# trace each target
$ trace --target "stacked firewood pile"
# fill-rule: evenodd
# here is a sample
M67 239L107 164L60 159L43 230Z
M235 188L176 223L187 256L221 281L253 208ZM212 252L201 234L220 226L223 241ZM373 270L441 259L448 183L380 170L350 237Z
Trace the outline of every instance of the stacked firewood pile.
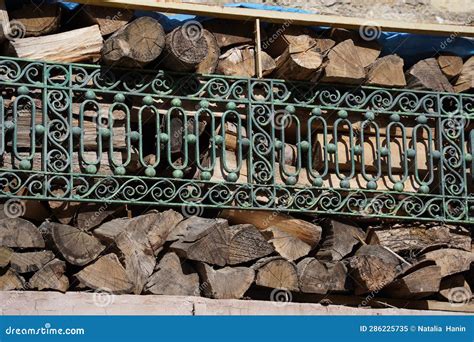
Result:
M119 67L135 68L142 67L210 74L222 74L235 76L252 77L257 76L255 38L253 23L236 21L230 25L226 20L214 19L200 23L196 21L188 22L166 33L159 21L150 17L135 18L133 11L89 6L84 6L71 13L66 13L57 5L43 5L39 8L35 5L26 5L10 11L0 10L3 20L11 19L11 28L3 28L10 31L0 35L0 41L7 41L4 45L3 54L24 58L66 62L88 61ZM371 38L352 31L336 29L319 34L307 28L286 24L264 27L262 41L261 70L264 77L301 81L318 81L349 84L363 84L387 87L401 87L451 92L463 92L473 89L474 57L464 60L460 56L444 55L421 60L413 65L405 65L404 60L395 54L381 56L381 47Z
M314 300L318 295L341 294L409 299L429 298L465 304L471 300L474 274L470 232L464 228L438 224L410 224L390 226L362 227L328 218L315 223L274 212L223 210L218 218L186 217L175 211L150 211L132 218L122 217L108 208L97 213L84 211L75 216L70 224L59 223L58 219L50 219L37 226L22 217L0 219L0 290L105 291L115 293L204 296L218 299L261 298L262 291L284 291L289 295L302 296L300 300Z

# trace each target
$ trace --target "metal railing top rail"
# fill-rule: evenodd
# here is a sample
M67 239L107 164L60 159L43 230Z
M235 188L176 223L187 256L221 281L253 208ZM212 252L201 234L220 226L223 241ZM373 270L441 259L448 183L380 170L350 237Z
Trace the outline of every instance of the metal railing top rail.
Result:
M0 152L2 156L0 175L0 196L49 200L112 202L175 206L268 209L330 214L472 223L474 214L473 167L474 132L471 120L474 116L474 96L470 94L454 94L415 90L333 85L265 79L248 79L218 75L178 74L156 70L116 70L95 65L51 63L0 57Z

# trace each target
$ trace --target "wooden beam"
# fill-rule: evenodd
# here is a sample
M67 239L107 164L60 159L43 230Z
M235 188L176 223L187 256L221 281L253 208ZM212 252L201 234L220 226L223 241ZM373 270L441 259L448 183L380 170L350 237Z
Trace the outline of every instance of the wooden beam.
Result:
M256 64L255 62L256 68L256 73L258 78L262 78L263 77L262 64L262 56L261 41L260 20L261 19L256 19L255 22L255 42L256 50L255 48L256 54L255 52Z
M167 13L182 13L228 19L251 20L259 19L264 22L281 23L290 22L297 25L307 25L335 27L349 29L358 29L367 25L367 19L338 16L274 11L207 5L191 3L159 2L148 0L78 0L74 2L85 4L132 9L156 11ZM386 20L378 19L373 22L383 31L392 32L403 32L434 35L474 37L474 26L469 26L436 24L409 22L403 22L392 20Z

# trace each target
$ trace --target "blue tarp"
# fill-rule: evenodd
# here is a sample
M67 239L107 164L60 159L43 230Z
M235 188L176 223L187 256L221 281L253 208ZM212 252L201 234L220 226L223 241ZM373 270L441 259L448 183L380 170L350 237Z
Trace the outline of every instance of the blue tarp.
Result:
M434 56L439 52L450 53L463 57L474 56L474 40L470 38L459 37L455 32L450 36L432 36L404 33L382 32L377 40L382 45L382 55L397 54L404 59L407 66L411 65L418 60ZM152 16L159 20L166 31L169 31L185 22L189 20L196 20L203 21L209 18L190 15L172 14L163 14L154 12L140 11L136 11L136 16ZM259 4L245 3L239 3L235 4L225 4L224 6L256 9L274 11L304 13L317 13L317 11L309 11L301 9ZM79 5L73 2L60 1L63 7L69 10L75 10ZM312 27L318 32L328 29L324 27ZM14 3L18 4L18 0Z

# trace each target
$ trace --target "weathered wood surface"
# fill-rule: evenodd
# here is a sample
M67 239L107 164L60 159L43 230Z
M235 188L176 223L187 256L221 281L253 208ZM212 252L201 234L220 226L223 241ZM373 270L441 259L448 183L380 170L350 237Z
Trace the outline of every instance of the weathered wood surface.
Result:
M448 79L452 79L460 74L463 68L463 61L461 57L453 55L441 55L437 57L437 60L440 68L443 73Z
M439 249L427 252L419 257L423 260L431 260L435 262L440 268L440 272L442 277L444 277L469 270L471 265L474 261L474 253L457 249L450 248L446 249Z
M165 67L171 70L178 71L194 71L199 64L205 59L209 51L208 44L206 39L199 28L192 27L191 25L176 28L171 32L166 35L165 43L165 49L162 62Z
M420 61L411 67L406 73L407 83L408 88L415 89L424 89L445 92L454 92L454 88L449 82L445 75L442 73L437 61L435 58L428 58Z
M152 274L147 283L145 289L149 293L163 295L199 296L200 294L199 277L197 273L193 272L188 265L184 264L175 253L166 253L157 265L156 272Z
M7 267L10 263L11 257L13 253L13 250L7 247L0 247L0 268L3 268Z
M347 268L343 262L325 262L318 260L315 258L308 257L300 261L297 265L299 280L299 285L302 292L307 293L325 294L329 292L347 292L352 289Z
M9 53L16 57L22 58L48 61L55 62L69 62L96 61L100 58L100 54L103 44L102 36L97 25L69 31L46 36L17 39L10 41Z
M255 278L255 272L252 268L244 267L227 267L216 270L204 263L198 265L198 271L202 280L202 284L203 294L209 298L222 299L238 299L242 298L253 282Z
M271 227L261 232L268 240L268 242L272 244L276 252L287 260L294 261L308 255L312 248L310 245L304 242L298 238L277 227Z
M69 279L64 274L66 269L66 265L64 261L58 259L54 259L45 265L32 276L29 282L30 288L34 289L43 290L56 290L62 292L66 292L69 287Z
M45 248L45 243L40 231L35 225L28 221L21 218L6 218L0 220L0 246L16 248Z
M25 279L12 270L8 269L5 273L0 275L0 291L22 290L24 289L25 285Z
M218 73L230 76L251 77L256 77L255 52L254 46L244 45L230 49L219 57L219 59L216 71ZM273 72L276 67L276 63L269 55L262 51L262 70L263 76L266 76Z
M363 230L356 226L345 223L332 219L327 219L322 223L324 239L320 249L318 250L317 255L318 259L337 261L335 260L340 260L349 255L365 236Z
M258 260L252 267L256 272L255 284L261 286L276 289L282 289L290 291L299 291L297 266L294 263L281 257L269 257Z
M217 66L220 54L220 49L216 38L214 34L213 34L207 30L202 30L202 34L206 40L208 47L208 52L206 56L203 61L198 64L196 69L196 73L205 74L211 74L215 73Z
M338 44L329 51L327 63L325 66L324 71L323 81L331 83L361 84L364 80L366 76L364 66L359 56L358 51L352 40L348 39Z
M32 252L16 252L12 253L10 261L10 267L15 271L19 273L25 273L34 272L40 269L49 262L54 259L54 255L51 251L45 250L46 251Z
M472 56L464 63L463 67L459 76L454 84L454 90L457 92L462 92L467 91L474 88L474 56Z
M38 4L30 3L25 3L19 8L9 12L11 20L14 20L20 24L22 28L22 34L26 37L32 37L41 36L54 33L58 31L60 25L61 15L61 8L59 4L50 4L42 3Z
M366 84L371 85L385 87L406 87L406 81L404 71L404 63L403 59L396 55L389 55L378 59L372 64L369 66L369 70L367 74Z
M81 10L79 14L81 16L81 19L87 22L91 25L98 25L101 33L104 36L111 34L115 32L124 26L133 18L134 12L133 10L124 8L114 8L90 5L84 5Z

